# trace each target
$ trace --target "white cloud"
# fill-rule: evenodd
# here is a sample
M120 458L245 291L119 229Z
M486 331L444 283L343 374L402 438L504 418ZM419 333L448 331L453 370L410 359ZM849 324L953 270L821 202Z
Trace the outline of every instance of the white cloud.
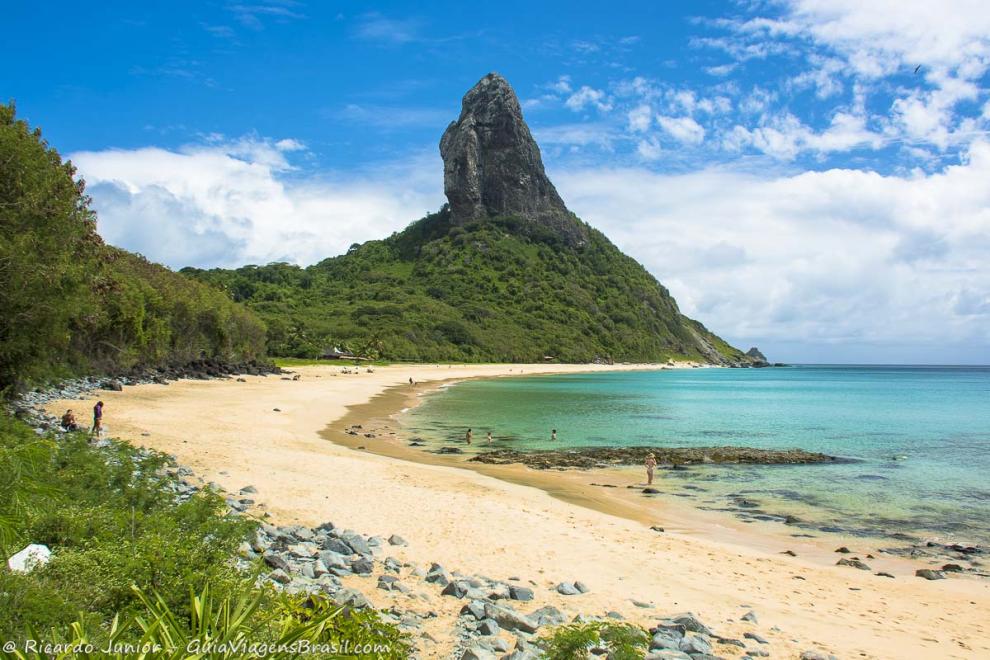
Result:
M820 155L836 152L845 152L858 147L867 146L878 149L884 142L883 136L868 129L864 117L838 111L833 117L829 127L820 132L815 132L790 113L763 118L763 124L752 129L736 126L725 136L724 145L731 150L739 150L747 146L751 146L766 154L782 160L792 160L803 152L811 152Z
M652 110L649 105L644 104L640 104L628 112L627 115L629 130L639 133L647 131L651 125L652 119Z
M150 259L172 266L233 266L282 260L306 264L343 252L351 243L385 236L443 204L441 168L437 156L421 157L346 176L310 177L295 171L284 155L303 147L295 140L270 141L255 137L225 142L214 141L173 151L157 148L73 153L70 157L86 180L98 214L100 232L108 242L142 253Z
M651 136L640 140L637 144L637 153L643 160L650 161L658 160L662 155L662 149L658 140L655 137Z
M671 117L658 115L656 119L663 130L680 142L693 145L700 144L704 139L706 130L691 117Z
M990 358L990 186L990 143L974 143L967 162L936 173L895 176L845 169L780 176L756 175L712 168L687 175L662 175L642 169L584 170L557 173L557 186L574 211L609 235L617 244L646 265L674 294L683 309L719 333L742 342L760 342L768 351L801 342L803 354L776 353L776 359L792 360L813 354L838 359L855 355L857 359L973 362Z
M565 100L565 106L576 112L583 110L586 106L590 106L594 107L600 111L606 112L612 109L612 105L603 91L584 85Z

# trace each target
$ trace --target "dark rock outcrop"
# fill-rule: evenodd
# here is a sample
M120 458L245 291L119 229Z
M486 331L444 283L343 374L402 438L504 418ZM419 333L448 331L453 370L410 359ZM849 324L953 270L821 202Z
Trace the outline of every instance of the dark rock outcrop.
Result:
M762 352L756 347L752 347L746 352L746 356L751 359L752 366L757 367L763 367L770 366L770 364Z
M515 216L545 227L572 245L581 245L587 238L587 229L567 208L545 172L539 148L523 118L519 102L510 84L497 73L488 73L463 97L460 118L448 126L440 142L440 150L444 163L444 190L449 202L454 224L462 224L474 219L489 216Z

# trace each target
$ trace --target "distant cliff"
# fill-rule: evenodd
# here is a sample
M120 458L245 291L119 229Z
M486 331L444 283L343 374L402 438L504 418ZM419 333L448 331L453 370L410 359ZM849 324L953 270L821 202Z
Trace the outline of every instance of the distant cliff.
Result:
M207 271L186 269L184 273L222 288L260 314L269 326L269 350L280 355L315 356L329 346L344 346L355 352L395 359L493 361L661 361L679 357L717 364L752 364L752 359L684 315L666 289L636 261L620 252L604 235L571 214L544 171L540 150L523 118L517 97L506 79L492 72L480 80L464 97L459 118L448 126L440 142L448 206L388 238L352 247L347 253L304 269L282 264Z

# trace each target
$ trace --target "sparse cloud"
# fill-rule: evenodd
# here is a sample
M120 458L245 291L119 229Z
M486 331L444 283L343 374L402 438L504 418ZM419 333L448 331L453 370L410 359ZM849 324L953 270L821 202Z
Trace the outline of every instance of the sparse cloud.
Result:
M386 45L402 45L417 41L422 38L423 21L413 18L397 19L388 17L376 12L363 14L358 20L354 29L355 36L360 39Z
M601 112L606 112L612 109L612 105L606 93L601 90L595 89L583 84L581 88L569 96L565 102L566 107L576 112L582 111L588 106L595 108Z

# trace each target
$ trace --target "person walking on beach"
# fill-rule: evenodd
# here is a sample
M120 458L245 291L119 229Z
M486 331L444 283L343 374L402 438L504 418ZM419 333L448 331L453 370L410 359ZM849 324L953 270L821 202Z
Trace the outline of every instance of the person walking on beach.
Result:
M471 428L469 428L466 433L465 438L468 445L472 444L473 433Z
M409 384L410 386L414 386L415 384L414 379L411 377L409 377Z
M656 457L653 453L649 453L645 460L645 465L647 473L647 485L652 485L654 477L654 472L657 465Z
M552 429L551 438L552 441L556 441L557 439L557 431L556 429Z
M98 401L93 410L93 425L91 433L97 437L101 434L102 428L102 421L104 404L102 401Z

